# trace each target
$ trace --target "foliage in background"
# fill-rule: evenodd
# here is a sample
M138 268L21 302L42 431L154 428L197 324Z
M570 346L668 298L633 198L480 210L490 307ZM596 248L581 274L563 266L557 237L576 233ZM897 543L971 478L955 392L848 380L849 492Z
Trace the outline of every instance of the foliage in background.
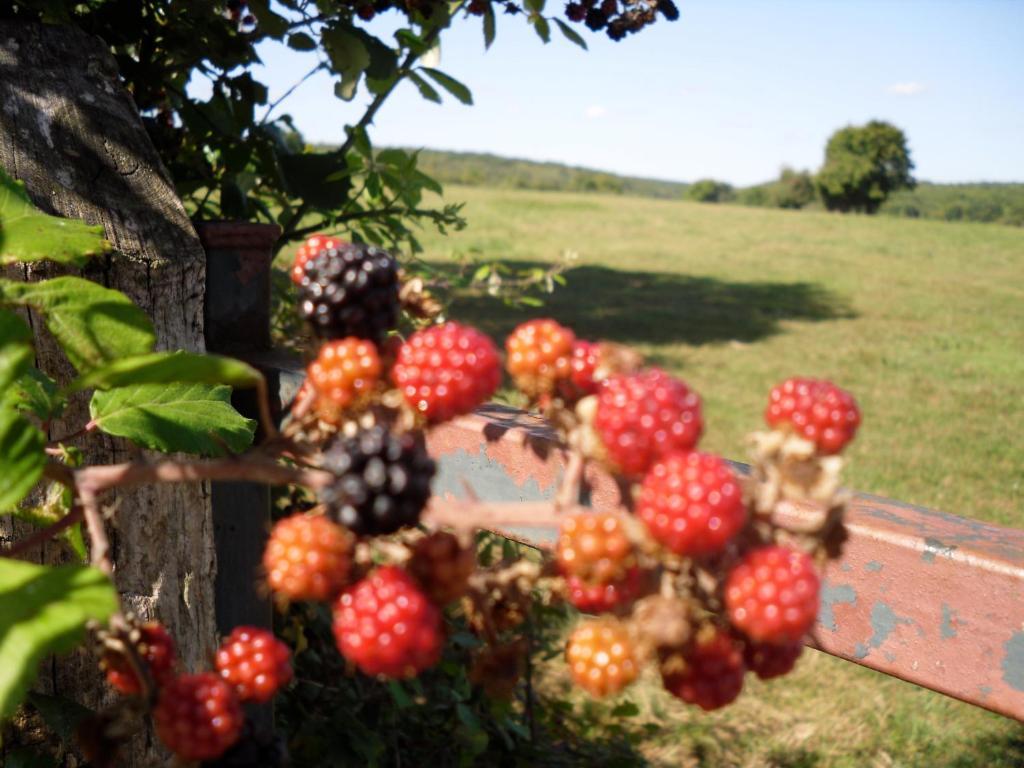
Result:
M713 203L729 202L734 199L734 189L730 184L712 179L701 179L688 187L685 193L685 198L694 202Z
M911 175L914 165L911 159L906 136L899 128L883 121L872 121L863 126L847 126L834 132L826 145L825 161L816 178L819 195L828 211L875 213L892 192L906 188L912 190L916 182Z

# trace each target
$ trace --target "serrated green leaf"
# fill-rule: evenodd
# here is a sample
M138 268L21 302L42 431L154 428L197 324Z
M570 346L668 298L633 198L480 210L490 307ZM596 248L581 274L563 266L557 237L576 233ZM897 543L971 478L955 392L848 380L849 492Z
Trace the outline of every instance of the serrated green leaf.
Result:
M44 450L46 441L41 431L18 414L8 409L2 409L0 413L0 510L8 510L16 506L38 481L42 474L46 460Z
M588 50L587 45L583 37L563 21L557 18L553 18L553 19L563 35L566 39L582 48L584 50Z
M82 221L52 216L39 211L32 203L27 194L23 182L14 180L0 168L0 264L46 260L83 267L91 256L108 251L111 245L104 239L103 226L89 225Z
M54 381L34 367L29 367L24 374L0 394L0 407L9 407L25 414L33 414L42 422L61 414L66 401Z
M90 620L105 621L118 607L117 593L111 581L97 569L79 566L48 567L8 559L0 558L0 720L12 714L36 676L39 662L51 653L67 653L83 641L85 624Z
M225 445L231 452L239 452L251 445L256 423L241 416L230 404L230 387L190 383L167 384L145 384L94 393L89 410L95 425L106 433L129 439L144 447L165 452L182 452L207 455L223 454Z
M421 71L425 72L434 81L462 103L466 105L473 105L473 100L472 95L469 89L463 84L454 78L439 70L422 66Z
M29 367L29 363L32 357L32 333L26 323L18 316L12 312L0 309L0 393L6 392L11 383L23 375Z
M159 352L118 360L81 376L70 384L66 390L73 392L91 388L105 390L135 385L177 382L227 385L236 388L251 388L257 386L263 378L259 371L244 362L231 358L215 355L207 355L178 351L174 352Z
M124 294L81 278L67 276L36 283L28 283L0 280L0 304L30 306L42 315L47 327L57 340L76 369L84 372L121 358L150 352L155 344L155 335L149 317Z

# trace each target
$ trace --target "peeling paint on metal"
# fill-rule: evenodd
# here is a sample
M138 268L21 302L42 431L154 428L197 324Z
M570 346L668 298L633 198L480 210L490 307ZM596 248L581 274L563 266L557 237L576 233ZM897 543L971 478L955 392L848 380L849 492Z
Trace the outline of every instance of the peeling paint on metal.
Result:
M456 450L438 457L438 470L432 485L433 493L440 497L450 495L457 498L466 496L466 483L480 499L495 501L539 501L550 499L556 488L542 489L536 478L530 478L519 485L503 465L489 458L484 446L479 451L474 454L464 450Z
M929 563L934 562L936 555L940 555L944 557L951 557L953 553L957 548L957 545L953 545L947 544L937 538L925 538L925 549L922 555L922 560Z
M1024 631L1018 631L1011 636L1004 646L1005 652L1002 664L1003 680L1012 688L1019 691L1024 691Z
M864 643L857 643L855 647L855 658L860 659L866 658L871 651L878 648L884 643L899 624L915 624L911 619L897 615L888 604L881 602L876 602L872 607L870 619L872 630L872 636Z
M835 616L834 606L838 604L846 604L855 605L857 601L857 595L855 590L852 586L845 584L832 585L826 580L821 588L818 621L819 625L833 632L837 631L838 627Z
M959 622L957 615L945 602L941 605L942 615L940 630L940 634L943 639L955 638L957 635L957 625Z
M840 570L845 573L845 572L849 572L853 570L852 566L850 564L846 563L842 563L840 566Z
M866 571L871 572L879 572L884 568L883 564L877 561L869 561L864 567Z

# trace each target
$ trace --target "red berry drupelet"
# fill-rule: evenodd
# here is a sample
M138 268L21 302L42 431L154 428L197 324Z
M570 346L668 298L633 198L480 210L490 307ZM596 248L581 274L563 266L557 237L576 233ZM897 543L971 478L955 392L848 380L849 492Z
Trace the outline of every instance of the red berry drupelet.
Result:
M357 407L374 391L381 375L381 363L374 343L356 338L347 338L326 343L321 346L318 356L307 368L307 375L321 399L338 409Z
M528 396L535 397L552 393L560 381L569 380L575 335L571 330L548 318L529 320L517 326L506 340L507 368L517 388Z
M566 648L566 656L573 681L593 696L601 697L617 693L636 679L639 669L626 628L615 620L601 619L582 623L571 635Z
M655 464L645 476L636 508L636 515L645 522L653 537L669 550L681 556L699 556L719 552L743 527L746 517L740 485L729 465L718 456L696 452L671 454Z
M725 602L730 623L753 641L774 644L796 643L811 629L816 618L819 606L819 578L811 559L807 554L779 546L767 546L750 551L728 576L725 587Z
M172 678L176 655L176 647L173 639L164 626L157 622L148 622L140 627L136 649L140 658L147 666L154 683L159 687ZM123 655L107 651L101 662L110 685L123 694L134 695L141 693L140 681Z
M338 647L342 654L366 674L397 678L412 677L435 665L440 658L443 644L442 621L440 612L405 571L395 566L385 566L373 571L364 579L344 591L335 603L333 629Z
M684 668L663 673L663 685L670 693L688 703L695 704L706 711L716 710L729 704L737 698L742 690L745 669L742 649L727 632L718 629L712 636L700 639L683 656Z
M220 756L238 740L243 729L244 718L241 706L233 688L216 673L179 676L163 688L153 715L158 736L170 750L183 759L195 761L212 760Z
M570 603L580 611L586 613L603 613L628 604L639 595L643 586L642 574L639 568L634 567L629 569L622 578L604 583L590 583L575 575L565 576L566 588L566 595Z
M852 395L828 381L805 378L791 378L772 389L765 415L766 422L773 427L788 427L804 438L814 443L820 452L827 455L839 453L854 437L861 420L859 408Z
M660 458L676 451L689 451L697 444L703 428L700 398L683 382L655 367L637 374L615 376L605 381L599 392L594 425L611 461L627 476L635 477L643 474Z
M328 600L333 598L347 582L352 562L353 541L349 533L323 516L299 514L278 521L274 526L264 552L263 564L271 590L284 597L294 600Z
M804 647L802 642L797 641L779 645L764 643L748 642L744 650L744 658L748 669L753 672L762 680L768 680L785 675L792 671Z
M392 373L393 382L413 409L431 422L439 422L470 412L493 395L501 382L501 369L497 351L490 338L473 328L451 322L421 330L413 334L400 348Z
M221 676L234 687L240 701L262 703L270 700L278 690L292 680L291 653L287 645L276 638L272 632L255 627L243 626L234 629L221 645L216 654L216 667Z
M577 340L573 345L569 377L559 382L559 392L567 401L574 401L595 393L599 390L600 382L594 379L595 372L600 360L600 352L601 344L583 340Z

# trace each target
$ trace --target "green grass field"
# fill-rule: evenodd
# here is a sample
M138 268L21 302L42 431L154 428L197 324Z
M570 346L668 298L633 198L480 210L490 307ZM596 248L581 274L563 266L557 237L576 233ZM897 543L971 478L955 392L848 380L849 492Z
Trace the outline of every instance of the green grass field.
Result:
M865 416L846 474L852 487L1000 524L1024 527L1024 230L988 224L961 224L714 206L636 198L450 187L446 198L467 201L468 230L446 237L425 235L426 259L441 266L454 254L474 252L486 258L528 263L550 263L566 249L579 252L579 262L567 273L568 286L550 296L543 311L572 326L582 336L630 343L695 386L704 398L707 429L703 447L742 459L744 433L758 426L769 387L791 374L828 377L856 393ZM751 684L740 704L714 715L697 714L646 684L624 697L638 704L639 714L627 719L610 715L614 705L575 704L595 739L613 724L635 735L625 762L670 766L1024 766L1024 726L824 655L807 653L796 675L770 685ZM475 322L498 337L537 310L512 310L488 298L462 298L456 301L451 315ZM567 680L554 667L546 673L546 690L565 690Z

